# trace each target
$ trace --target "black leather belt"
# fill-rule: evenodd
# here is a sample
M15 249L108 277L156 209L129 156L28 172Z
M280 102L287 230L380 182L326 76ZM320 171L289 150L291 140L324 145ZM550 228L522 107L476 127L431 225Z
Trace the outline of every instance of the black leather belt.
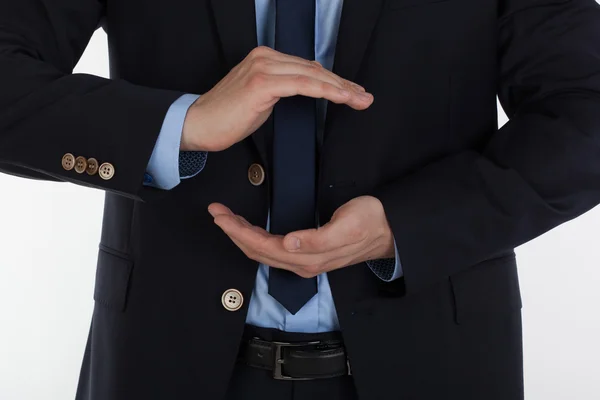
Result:
M338 377L352 374L343 343L337 340L306 342L297 342L291 343L266 341L256 338L243 341L238 360L252 367L273 371L273 378L280 380L307 380Z

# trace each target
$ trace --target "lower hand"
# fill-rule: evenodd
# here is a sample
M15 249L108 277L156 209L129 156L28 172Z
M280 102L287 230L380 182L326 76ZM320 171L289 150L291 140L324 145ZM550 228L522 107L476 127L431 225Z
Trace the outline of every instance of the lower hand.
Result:
M200 97L189 109L185 120L181 142L181 150L196 151L220 151L226 149L255 132L269 117L275 105L281 98L299 95L315 98L323 98L338 104L345 104L357 110L367 109L373 103L373 96L365 92L364 88L340 77L324 68L317 61L311 61L281 53L267 47L258 47L253 51L212 89Z
M292 232L284 236L271 234L262 228L252 225L242 217L234 214L230 209L219 203L212 203L208 209L215 222L248 257L271 267L289 270L305 278L315 277L320 274L373 259L393 258L395 254L393 236L382 205L377 198L370 196L361 196L350 201L337 209L328 223L320 228Z

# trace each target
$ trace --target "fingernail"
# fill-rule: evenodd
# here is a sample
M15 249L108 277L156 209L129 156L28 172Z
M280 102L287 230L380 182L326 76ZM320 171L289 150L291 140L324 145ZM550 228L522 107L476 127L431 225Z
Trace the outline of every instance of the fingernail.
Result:
M212 216L214 217L214 214L211 208L209 207L208 206L208 211L211 215Z
M371 101L373 97L371 94L367 93L359 93L358 95L362 100L367 101Z
M296 237L291 237L289 241L288 239L288 250L298 250L300 247L300 239Z
M366 89L365 88L361 86L356 84L352 84L355 90L359 91L360 92L366 92Z
M350 96L350 92L346 90L340 89L339 91L341 95L345 97L349 97Z

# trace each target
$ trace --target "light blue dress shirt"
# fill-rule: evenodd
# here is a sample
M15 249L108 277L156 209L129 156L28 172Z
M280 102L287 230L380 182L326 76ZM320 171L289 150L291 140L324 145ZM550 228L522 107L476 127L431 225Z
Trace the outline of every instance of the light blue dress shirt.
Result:
M251 298L246 322L256 326L279 329L283 331L312 333L339 330L339 324L328 280L327 274L318 275L318 293L299 311L293 316L268 293L268 283L269 267L261 264L258 270L254 289ZM168 190L178 185L181 179L192 177L203 169L208 154L202 152L179 152L181 136L186 113L198 96L187 94L175 101L168 112L148 166L145 178L145 184ZM316 0L315 54L317 59L326 69L332 69L343 0ZM258 44L273 47L275 32L275 0L255 0ZM367 264L380 279L387 281L395 280L403 275L396 247L396 259L375 260ZM323 100L320 104L320 129L323 129L326 105Z

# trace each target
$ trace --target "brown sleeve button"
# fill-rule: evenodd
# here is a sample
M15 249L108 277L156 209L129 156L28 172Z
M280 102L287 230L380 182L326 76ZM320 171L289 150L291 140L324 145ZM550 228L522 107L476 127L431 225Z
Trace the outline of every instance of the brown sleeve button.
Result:
M87 167L86 171L88 175L92 176L96 174L97 173L99 168L99 164L97 160L94 158L89 158L87 161Z
M99 168L99 175L102 179L107 180L108 180L112 179L115 173L115 169L113 165L109 163L103 163Z
M62 161L62 168L68 171L72 170L75 166L75 159L74 155L70 153L67 153L63 156Z
M249 168L248 173L248 177L251 184L255 186L259 186L264 182L265 178L265 173L263 167L259 164L252 164Z
M75 159L75 166L74 168L77 173L81 174L85 172L87 168L87 161L85 157L80 156Z

